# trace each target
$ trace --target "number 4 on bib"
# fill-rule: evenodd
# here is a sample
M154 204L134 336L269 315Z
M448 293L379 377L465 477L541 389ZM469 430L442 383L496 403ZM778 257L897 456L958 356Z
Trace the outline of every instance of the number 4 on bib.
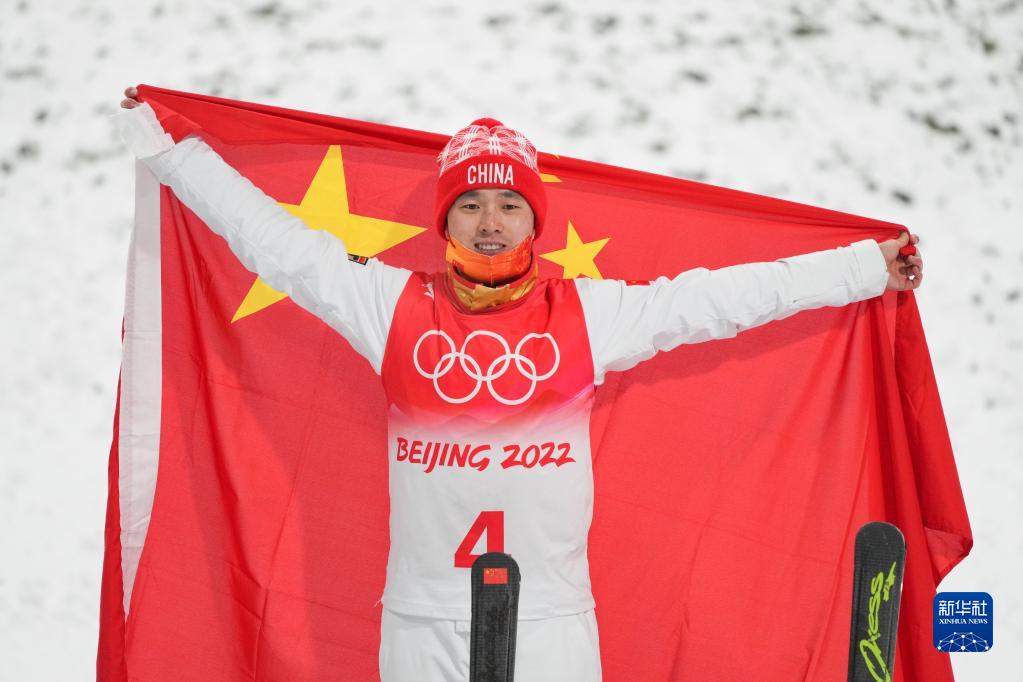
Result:
M504 511L483 511L478 516L472 526L459 545L454 556L454 567L459 568L471 568L476 560L480 555L471 553L482 535L486 531L486 552L504 552Z

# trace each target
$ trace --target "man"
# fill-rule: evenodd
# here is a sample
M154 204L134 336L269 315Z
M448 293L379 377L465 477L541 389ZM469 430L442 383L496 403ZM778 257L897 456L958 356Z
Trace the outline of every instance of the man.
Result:
M639 286L616 281L540 279L532 243L544 230L547 200L537 167L535 149L524 136L492 119L479 119L454 135L439 156L434 228L445 241L445 273L412 272L378 262L353 262L336 236L308 228L233 169L196 135L175 142L130 87L115 122L126 142L164 184L230 246L243 265L340 332L381 376L388 404L390 543L381 627L380 672L383 680L465 680L468 675L470 598L468 572L477 543L514 555L523 574L515 668L521 680L600 680L599 646L586 555L593 496L588 425L595 389L608 371L620 371L681 344L734 336L738 332L812 308L847 304L881 294L886 288L909 289L920 286L921 256L899 257L899 248L918 240L907 233L879 245L873 240L769 263L755 263L714 270L699 268Z

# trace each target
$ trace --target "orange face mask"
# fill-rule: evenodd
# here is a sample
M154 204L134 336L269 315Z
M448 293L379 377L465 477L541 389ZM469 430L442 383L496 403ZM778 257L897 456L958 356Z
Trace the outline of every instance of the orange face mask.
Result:
M449 235L445 256L445 260L462 276L488 286L494 286L511 281L523 275L528 269L532 261L532 246L533 238L530 234L511 250L494 256L481 254L463 245Z

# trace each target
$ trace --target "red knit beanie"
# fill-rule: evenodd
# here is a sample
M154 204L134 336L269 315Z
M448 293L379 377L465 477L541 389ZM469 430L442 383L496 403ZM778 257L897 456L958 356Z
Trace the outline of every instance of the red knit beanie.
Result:
M437 158L439 169L435 210L435 223L440 235L444 236L448 210L459 195L472 189L505 188L516 191L526 199L534 214L534 229L538 238L542 232L547 205L546 191L538 170L536 149L520 132L503 126L500 121L482 117L456 133L448 142Z

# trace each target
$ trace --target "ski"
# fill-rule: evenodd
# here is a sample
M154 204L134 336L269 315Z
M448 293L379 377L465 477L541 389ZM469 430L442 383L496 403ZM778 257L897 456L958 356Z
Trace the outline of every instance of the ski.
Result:
M903 534L895 525L883 522L871 522L862 526L856 535L855 548L853 593L848 675L848 682L892 682L901 592L906 551Z
M470 638L470 682L512 682L514 678L515 647L517 626L517 610L520 580L520 572L517 564L511 555L499 552L487 552L476 559L471 570L471 594L472 614Z

